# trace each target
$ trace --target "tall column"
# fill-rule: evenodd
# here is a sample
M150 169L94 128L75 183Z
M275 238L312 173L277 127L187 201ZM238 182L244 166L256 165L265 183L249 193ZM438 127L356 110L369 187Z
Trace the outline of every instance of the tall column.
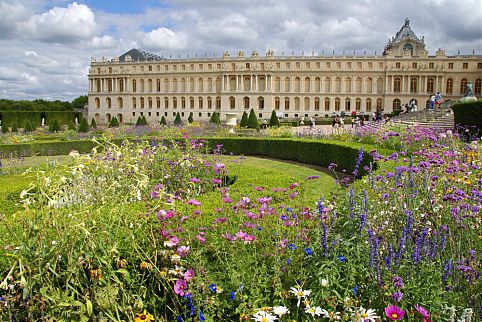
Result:
M389 76L386 76L385 89L385 93L388 93ZM372 81L372 91L373 89L373 83L377 83L374 81Z
M253 91L253 75L250 75L250 89L248 90Z
M221 88L221 91L224 92L225 75L223 75L222 77L221 86L222 84Z
M268 91L268 77L269 76L265 75L265 85L264 89L266 90L264 90L265 92Z

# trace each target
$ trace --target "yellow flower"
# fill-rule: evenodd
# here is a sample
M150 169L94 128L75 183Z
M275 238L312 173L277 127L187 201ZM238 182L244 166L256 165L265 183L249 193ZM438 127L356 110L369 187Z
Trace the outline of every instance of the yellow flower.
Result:
M140 263L139 267L144 270L150 270L154 267L153 266L151 263L144 261Z
M144 310L143 313L138 313L134 319L134 322L149 322L154 321L154 317L150 314L145 311L147 310Z
M89 274L90 278L95 279L101 279L103 276L103 274L101 270L99 269L91 269L90 271L89 269Z

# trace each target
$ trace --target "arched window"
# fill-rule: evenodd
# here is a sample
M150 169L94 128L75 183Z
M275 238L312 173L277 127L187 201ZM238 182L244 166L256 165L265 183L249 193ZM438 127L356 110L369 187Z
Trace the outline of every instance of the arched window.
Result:
M320 109L320 99L319 97L315 97L314 102L314 109L315 111L319 111Z
M396 93L400 93L401 91L401 78L397 77L395 78L394 79L394 92Z
M112 107L112 103L111 98L107 97L106 100L106 104L107 108L111 109L110 108Z
M300 99L299 97L295 97L294 100L294 107L295 111L299 111L300 109Z
M236 89L236 76L232 76L230 77L229 78L229 90L231 91L235 91Z
M98 79L96 81L96 92L101 92L101 81L102 80ZM99 117L100 119L100 114Z
M144 97L143 99L141 96L140 101L140 107L142 110L145 106L144 102L145 103Z
M435 82L433 77L429 77L428 79L427 77L427 91L429 94L434 93L434 84Z
M185 97L181 97L181 108L184 109L186 108L186 101Z
M143 93L145 92L145 83L144 79L141 79L140 82L140 92Z
M281 81L280 77L275 77L274 85L275 89L276 90L274 91L279 93L281 90ZM246 87L245 85L245 89L246 91Z
M316 77L315 79L314 88L314 92L319 93L321 92L321 81L320 77Z
M208 109L212 109L212 99L211 97L207 97L207 107Z
M168 97L164 97L164 108L167 109L169 108L169 101Z
M379 111L383 110L382 103L382 99L380 98L378 98L376 102L378 103L376 105L377 111Z
M258 108L259 110L263 110L264 108L264 99L261 95L259 98L258 96Z
M340 98L336 97L338 98L335 98L335 111L340 111Z
M290 101L289 97L285 97L284 102L284 106L285 110L289 110L290 106Z
M108 81L108 92L112 92L113 90L113 82L110 78Z
M452 78L448 78L446 82L446 94L448 95L452 95L453 93L453 80Z
M161 108L161 101L160 97L156 97L156 108L159 109Z
M100 114L98 113L97 112L94 116L96 123L97 124L101 123L100 122Z
M290 82L291 84L291 82L289 77L285 77L284 84L285 82L284 87L284 91L286 92L290 92L291 90Z
M215 101L216 107L215 105L216 110L220 110L221 108L221 97L217 96L216 99L216 103Z
M350 98L346 98L345 101L345 111L350 111L351 109L351 102Z
M340 77L336 77L335 80L335 91L336 93L340 93L341 91L341 79Z
M482 79L479 78L475 80L474 89L474 95L480 95L482 90Z
M195 102L194 97L190 97L190 109L194 109Z
M359 94L362 92L362 79L359 77L358 77L355 82L355 92Z
M135 109L136 109L137 105L136 100L136 98L132 98L132 108Z
M230 109L235 109L235 99L232 95L230 98L229 96L229 103Z
M161 81L160 79L156 79L156 90L158 93L161 92Z
M132 92L135 92L133 93L137 92L137 82L134 78L132 81Z
M373 80L370 76L368 79L367 77L366 86L366 93L367 93L371 94L373 91Z
M173 99L173 109L177 109L177 98L175 97L173 97L172 101Z
M414 77L413 76L410 80L410 92L413 93L417 93L418 91L418 79Z
M96 108L100 108L100 99L99 98L95 98L95 106Z
M202 97L198 97L198 107L199 109L203 109L203 99Z
M199 78L198 81L198 92L203 92L204 90L204 82L202 78Z
M310 99L309 97L305 97L304 100L304 109L305 111L309 111L310 109Z
M279 97L275 97L275 110L278 110L276 111L280 110L280 99Z
M397 98L393 100L393 111L396 112L401 110L401 103L400 99Z
M351 93L352 91L352 81L351 77L347 77L345 80L345 93Z
M330 109L330 98L326 97L325 96L324 103L324 109L325 111L329 111Z
M148 91L150 94L153 90L153 83L152 79L148 79Z
M244 109L248 110L249 108L250 101L249 103L249 97L245 96L244 98L243 96L243 105Z
M461 81L460 86L460 94L463 95L465 94L465 88L467 84L467 79L463 78Z
M117 104L118 108L123 108L123 99L120 97L118 97L117 100Z
M366 99L366 104L365 109L368 113L369 112L372 110L372 100L369 98Z
M106 115L107 123L110 123L111 121L111 119L112 117L110 113L107 113Z
M148 108L151 109L152 109L153 105L152 99L150 96L148 99Z
M357 98L355 104L356 104L355 108L357 112L361 111L361 99L359 98Z
M331 79L330 77L326 77L325 80L324 86L325 92L329 93L331 90Z
M311 81L310 77L305 77L304 81L304 85L305 89L303 90L306 92L310 92L311 90Z
M295 92L300 92L301 88L300 89L301 85L300 82L301 84L301 82L299 77L295 77L295 85L294 83L295 88Z
M119 91L122 92L124 91L124 81L123 79L119 79Z
M117 114L117 119L119 123L122 123L123 121L123 115L120 113Z
M378 78L377 81L377 94L383 94L384 82L385 81L381 78Z

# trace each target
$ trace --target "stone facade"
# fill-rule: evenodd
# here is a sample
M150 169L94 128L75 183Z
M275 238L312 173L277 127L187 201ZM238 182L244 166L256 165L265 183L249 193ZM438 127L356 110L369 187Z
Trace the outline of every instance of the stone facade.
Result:
M248 55L241 51L233 57L227 52L220 58L204 58L168 59L134 49L121 56L110 59L103 58L99 60L92 58L89 74L89 92L88 115L99 123L109 122L110 118L116 116L120 122L134 123L140 115L145 115L148 121L159 121L162 116L171 121L179 111L185 121L191 112L195 120L208 120L214 111L220 112L223 121L226 113L239 113L239 119L242 113L253 108L259 118L268 119L273 109L289 118L314 117L353 112L370 114L379 109L387 113L397 110L412 99L423 109L430 95L438 91L442 94L443 100L456 100L464 95L466 83L472 82L475 96L480 96L482 83L482 55L463 55L447 56L441 48L433 55L428 55L423 38L418 38L411 30L408 19L394 38L389 40L382 55L342 56L276 56L271 50L261 56L255 51Z

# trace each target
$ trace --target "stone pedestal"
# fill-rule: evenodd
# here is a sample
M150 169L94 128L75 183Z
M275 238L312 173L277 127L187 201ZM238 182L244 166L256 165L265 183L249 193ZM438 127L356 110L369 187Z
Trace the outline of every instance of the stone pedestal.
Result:
M461 98L460 101L461 102L470 102L477 101L477 98L474 96L465 96Z
M237 124L236 119L237 121L237 113L226 113L226 123L224 124L230 128L229 133L235 133L234 130Z

